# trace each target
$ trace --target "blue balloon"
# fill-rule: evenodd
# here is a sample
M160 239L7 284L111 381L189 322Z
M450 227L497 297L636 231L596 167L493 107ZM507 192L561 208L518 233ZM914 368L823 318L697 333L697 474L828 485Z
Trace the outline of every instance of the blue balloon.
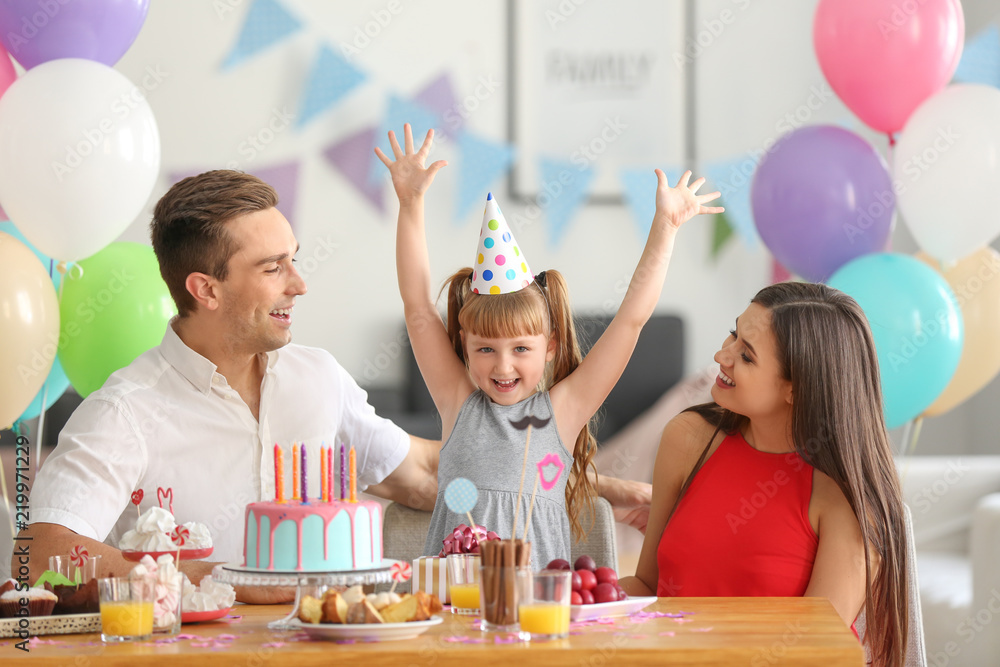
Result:
M54 260L48 256L42 253L32 244L24 236L11 221L0 221L0 232L6 233L12 236L21 242L33 252L37 256L52 279L57 293L62 279L62 276L56 268L58 264L58 260Z
M45 382L31 403L22 414L18 421L31 420L41 413L43 393L45 397L45 410L51 407L65 392L69 388L70 383L57 356L54 360L51 370Z
M893 253L875 253L856 258L836 271L828 281L829 285L852 296L862 308L870 324L878 355L887 427L895 428L920 415L945 389L957 369L963 346L964 324L955 295L943 277L925 264L911 257Z

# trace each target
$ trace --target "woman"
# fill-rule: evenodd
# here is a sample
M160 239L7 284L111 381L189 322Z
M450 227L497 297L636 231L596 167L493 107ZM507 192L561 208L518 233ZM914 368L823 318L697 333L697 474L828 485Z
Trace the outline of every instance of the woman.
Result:
M847 625L852 625L863 607L868 620L865 641L875 665L902 665L908 630L904 520L900 489L884 421L876 350L864 313L852 298L823 284L781 283L759 291L715 356L721 370L712 389L713 403L695 406L677 416L665 427L654 469L652 509L635 577L621 580L629 594L669 596L827 596Z

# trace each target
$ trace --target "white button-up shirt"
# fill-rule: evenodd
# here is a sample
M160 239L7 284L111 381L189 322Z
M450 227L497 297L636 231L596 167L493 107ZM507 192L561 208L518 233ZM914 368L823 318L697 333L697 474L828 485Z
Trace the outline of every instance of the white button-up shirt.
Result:
M309 497L317 497L320 489L319 447L345 444L356 448L359 490L382 481L404 460L409 450L409 436L393 423L375 415L365 393L327 351L290 344L270 353L262 383L258 423L241 397L216 370L215 365L186 346L168 324L162 343L111 376L103 387L83 400L60 434L57 447L38 472L30 497L30 522L58 523L81 535L117 546L123 534L134 526L139 511L129 500L135 490L143 490L140 512L158 503L158 489L172 489L173 512L178 523L196 521L208 525L215 545L211 560L242 562L245 505L275 496L273 445L284 448L285 495L291 497L292 443L306 443ZM339 457L336 451L333 460L339 474ZM162 506L169 509L170 499L164 499Z

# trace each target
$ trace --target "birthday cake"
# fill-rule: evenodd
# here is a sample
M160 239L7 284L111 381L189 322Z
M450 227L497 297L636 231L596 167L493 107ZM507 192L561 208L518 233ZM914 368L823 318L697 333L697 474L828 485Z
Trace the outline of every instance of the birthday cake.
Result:
M246 508L244 557L246 567L280 571L337 571L370 569L382 566L382 508L378 502L360 500L356 502L333 500L326 502L311 498L306 502L293 500L250 503Z

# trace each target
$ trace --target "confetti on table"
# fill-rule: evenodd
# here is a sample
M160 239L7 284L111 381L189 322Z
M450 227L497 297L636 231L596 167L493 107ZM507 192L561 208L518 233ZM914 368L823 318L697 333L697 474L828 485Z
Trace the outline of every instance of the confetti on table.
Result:
M274 642L268 642L261 645L262 648L280 648L284 646L285 642L276 641Z
M518 633L508 633L510 634L498 635L494 637L494 644L503 644L518 643L522 641Z
M692 628L691 631L694 632L707 632L711 631L714 627L704 627L702 628Z
M667 631L669 632L662 632L658 633L658 636L667 636L671 637L675 636L675 633L671 631Z
M237 635L227 634L222 634L217 637L218 640L223 641L233 641L237 639Z

